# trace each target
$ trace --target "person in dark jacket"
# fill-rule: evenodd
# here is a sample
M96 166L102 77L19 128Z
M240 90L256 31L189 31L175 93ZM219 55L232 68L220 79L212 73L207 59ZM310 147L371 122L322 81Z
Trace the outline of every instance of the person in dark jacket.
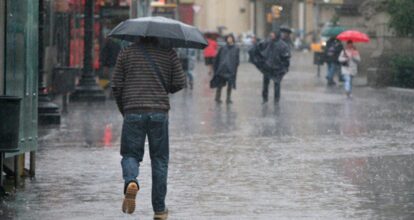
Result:
M328 86L332 86L336 84L334 80L334 76L339 73L339 80L341 81L343 77L341 73L340 72L340 65L338 59L340 54L343 49L343 46L341 42L334 37L331 37L327 42L326 46L324 50L325 59L327 63L327 75L326 77Z
M125 196L122 207L123 212L131 214L135 209L135 198L139 188L137 179L139 172L139 167L144 155L145 140L148 136L149 149L152 167L152 203L155 219L166 219L168 215L165 199L167 191L167 180L169 156L168 113L170 107L169 94L177 92L185 86L186 80L181 64L176 52L172 49L159 48L157 38L146 37L120 51L114 71L112 82L113 93L120 111L124 118L121 139L121 149L123 178L125 182L124 191Z
M262 57L264 58L264 62L263 67L259 68L263 74L263 88L262 93L263 103L268 103L268 93L270 81L273 80L274 82L274 99L275 103L278 103L280 99L281 82L285 74L288 72L290 64L290 59L291 55L289 46L281 39L278 32L274 31L275 32L271 32L269 40L260 47L265 48L260 52Z
M104 77L110 80L112 76L113 69L116 63L118 55L121 50L121 46L111 38L106 39L100 55L100 61L103 68L103 71Z
M231 34L226 37L226 46L222 47L217 54L216 59L214 65L214 74L213 78L210 83L211 88L217 88L216 93L215 100L217 103L221 103L221 96L222 88L227 85L227 95L226 104L232 104L231 95L232 89L236 89L236 84L237 72L239 64L239 48L235 44L235 37Z
M282 26L280 29L281 35L281 39L289 46L289 50L290 49L294 47L291 37L292 31L289 27L285 26Z

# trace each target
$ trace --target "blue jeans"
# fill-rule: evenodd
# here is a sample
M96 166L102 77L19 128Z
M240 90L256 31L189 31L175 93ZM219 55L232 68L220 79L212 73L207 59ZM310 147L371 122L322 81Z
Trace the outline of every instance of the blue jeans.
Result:
M332 62L328 62L327 65L328 69L327 70L327 77L326 77L328 81L329 82L333 82L333 79L335 74L338 70L338 65L336 63Z
M189 82L189 83L193 83L194 78L193 75L193 71L189 70L186 72Z
M344 87L346 92L351 93L352 91L352 82L353 76L351 75L344 74L344 78L345 82L344 83Z
M121 150L122 160L121 162L123 174L123 178L125 182L125 186L131 182L137 182L138 184L137 178L139 174L139 166L143 159L145 142L146 136L148 136L149 148L152 171L152 204L154 212L160 212L165 210L165 199L167 191L168 161L169 163L169 146L168 123L168 113L143 113L141 114L128 114L125 116L122 130L121 143Z

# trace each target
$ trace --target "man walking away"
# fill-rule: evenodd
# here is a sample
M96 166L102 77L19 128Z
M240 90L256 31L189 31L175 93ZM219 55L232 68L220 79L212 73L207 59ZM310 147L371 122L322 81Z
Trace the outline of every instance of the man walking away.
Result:
M185 86L185 76L176 52L172 49L160 49L157 38L146 37L131 45L120 52L115 68L112 87L114 96L120 111L124 118L121 140L122 170L125 183L124 190L125 197L122 206L122 211L130 214L134 212L136 195L140 188L137 179L139 172L139 167L144 155L145 140L148 136L152 173L152 203L154 214L154 219L168 219L168 210L165 204L165 199L167 191L167 180L169 156L168 113L170 106L168 94L177 92Z
M269 88L270 80L274 80L274 102L278 103L280 99L281 82L285 74L288 72L290 64L290 59L291 55L289 46L281 39L278 32L270 32L270 39L263 48L265 48L261 53L265 60L264 66L266 66L262 69L263 75L263 88L262 92L263 104L268 103L268 92Z

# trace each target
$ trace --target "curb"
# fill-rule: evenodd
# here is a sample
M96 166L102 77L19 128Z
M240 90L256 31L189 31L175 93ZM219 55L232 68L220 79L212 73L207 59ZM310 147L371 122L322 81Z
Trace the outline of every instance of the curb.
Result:
M385 90L386 91L390 94L394 96L399 97L410 100L414 100L414 89L410 89L394 87L386 87Z
M353 82L353 86L356 87L367 87L368 85L368 81L366 76L359 76L358 78L358 76L354 78Z
M407 95L413 95L414 97L414 89L403 88L395 87L386 87L387 90L393 92L399 93Z

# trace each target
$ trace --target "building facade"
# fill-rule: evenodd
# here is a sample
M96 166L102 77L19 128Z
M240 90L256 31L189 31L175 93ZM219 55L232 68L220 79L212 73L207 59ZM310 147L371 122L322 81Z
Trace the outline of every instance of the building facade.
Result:
M15 112L9 111L8 115L0 115L0 119L1 123L5 123L6 119L15 114L19 115L20 121L18 128L18 146L16 152L6 154L7 158L14 157L14 168L19 174L14 176L19 177L23 171L24 163L24 155L28 152L34 153L37 149L38 139L37 128L38 124L37 117L38 85L38 1L24 0L4 0L0 2L0 96L14 96L20 98L20 112Z
M254 26L253 11L253 3L249 0L225 0L227 1L219 0L195 0L194 3L196 12L195 13L194 21L194 25L204 31L217 31L218 28L222 29L224 34L231 33L238 35L249 32L253 32Z

